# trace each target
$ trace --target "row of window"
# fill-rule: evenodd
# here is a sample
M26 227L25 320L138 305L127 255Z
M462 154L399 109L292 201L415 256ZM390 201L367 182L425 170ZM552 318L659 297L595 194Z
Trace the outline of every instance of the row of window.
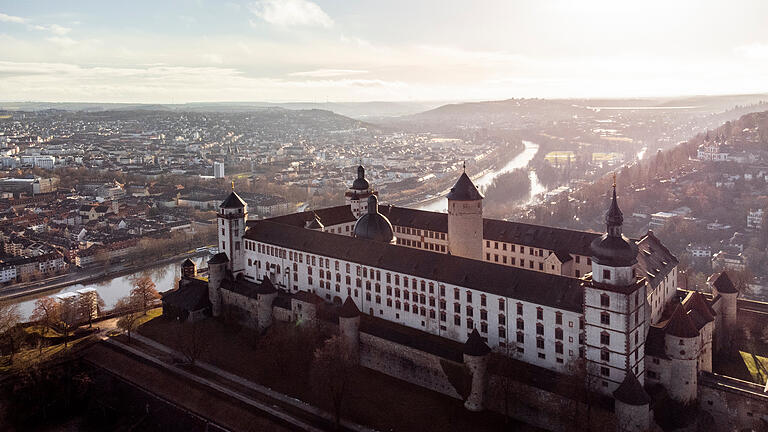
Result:
M436 232L407 227L395 226L394 229L396 233L400 233L408 235L421 236L426 238L430 238L442 240L446 240L446 233Z
M446 246L441 244L436 244L428 242L414 241L407 239L400 238L396 238L396 244L404 246L418 248L422 248L426 250L434 251L444 253L446 252Z

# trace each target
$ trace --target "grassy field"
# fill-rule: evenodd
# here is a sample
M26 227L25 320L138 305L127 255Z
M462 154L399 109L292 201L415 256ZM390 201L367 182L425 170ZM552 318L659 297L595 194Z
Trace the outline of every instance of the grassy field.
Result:
M741 351L739 353L753 381L758 383L764 385L768 379L768 357L754 356L752 354Z

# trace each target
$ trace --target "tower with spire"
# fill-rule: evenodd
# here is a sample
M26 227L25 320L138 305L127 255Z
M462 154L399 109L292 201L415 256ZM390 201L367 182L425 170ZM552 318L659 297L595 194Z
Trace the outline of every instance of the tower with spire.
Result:
M482 260L483 248L483 213L482 204L483 196L466 173L466 169L464 164L464 170L460 177L447 195L448 207L448 250L451 254L471 259Z
M232 190L228 197L220 204L217 216L218 249L221 253L225 253L228 259L227 270L231 272L234 277L245 270L243 237L246 229L246 223L248 215L247 210L247 203L234 191L234 182L232 182Z
M345 200L347 205L350 205L350 209L355 217L358 218L367 213L368 198L372 195L378 195L369 182L365 177L365 168L360 164L357 168L357 177L349 188L345 194Z
M641 384L644 379L644 347L647 330L646 311L647 307L645 279L635 275L634 267L637 262L638 246L622 233L623 215L618 205L615 176L610 205L605 217L606 233L591 243L592 273L584 276L584 304L585 352L589 381L596 390L609 395L618 388L625 379L627 371L631 371Z

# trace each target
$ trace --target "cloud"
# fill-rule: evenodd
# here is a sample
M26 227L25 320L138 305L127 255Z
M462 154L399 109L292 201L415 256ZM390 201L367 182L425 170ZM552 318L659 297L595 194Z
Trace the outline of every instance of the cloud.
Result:
M46 31L59 36L63 36L67 34L71 31L71 28L66 27L55 24L49 26L39 25L32 25L31 28L42 31Z
M368 71L362 70L338 69L319 69L315 70L290 73L289 76L304 77L322 78L344 76L363 74L368 73Z
M13 23L22 24L26 23L27 20L21 17L14 16L5 14L4 13L0 13L0 22L8 22Z
M315 3L305 0L260 0L249 5L250 11L257 17L271 24L281 26L318 26L328 28L332 27L334 23L332 19ZM251 25L257 24L251 19Z
M56 36L52 36L45 39L52 43L53 43L62 47L71 47L75 45L77 45L78 42L71 38L67 37Z

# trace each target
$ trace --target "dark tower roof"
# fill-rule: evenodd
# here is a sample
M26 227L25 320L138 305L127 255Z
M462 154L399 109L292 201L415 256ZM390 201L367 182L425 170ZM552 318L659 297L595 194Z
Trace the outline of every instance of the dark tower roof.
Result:
M236 193L233 190L228 197L221 203L220 208L244 208L246 204L244 200Z
M471 201L480 200L484 198L472 181L464 171L455 184L447 195L447 199L459 201Z
M607 232L602 236L592 241L591 247L593 258L598 264L616 267L628 267L634 265L637 261L638 246L622 234L623 215L617 203L616 186L614 181L612 199L611 204L605 216Z
M730 278L724 270L718 275L713 284L719 293L724 293L729 294L738 293L738 291L734 285Z
M195 267L195 264L188 258L181 264L182 268L193 267Z
M637 406L646 405L650 403L650 398L631 369L627 369L624 380L620 385L613 393L614 398L626 404Z
M369 190L370 186L369 182L365 178L365 170L362 165L357 167L357 177L354 181L352 185L351 189L358 190Z
M664 329L667 334L681 338L693 338L699 336L699 332L681 305L677 305L669 320L664 324Z
M472 356L483 356L489 353L491 350L487 344L483 340L476 329L473 329L466 342L464 345L463 353Z
M340 318L353 318L359 316L360 312L358 308L350 296L348 296L340 309L339 314Z
M229 260L226 253L222 252L219 252L211 258L208 262L209 266L211 264L220 264L228 262Z
M368 204L367 213L362 215L357 221L354 226L353 232L355 237L387 243L391 243L394 238L393 229L389 220L378 211L378 199L374 194L368 197Z
M264 277L255 290L256 294L269 294L276 293L277 291L269 277Z

